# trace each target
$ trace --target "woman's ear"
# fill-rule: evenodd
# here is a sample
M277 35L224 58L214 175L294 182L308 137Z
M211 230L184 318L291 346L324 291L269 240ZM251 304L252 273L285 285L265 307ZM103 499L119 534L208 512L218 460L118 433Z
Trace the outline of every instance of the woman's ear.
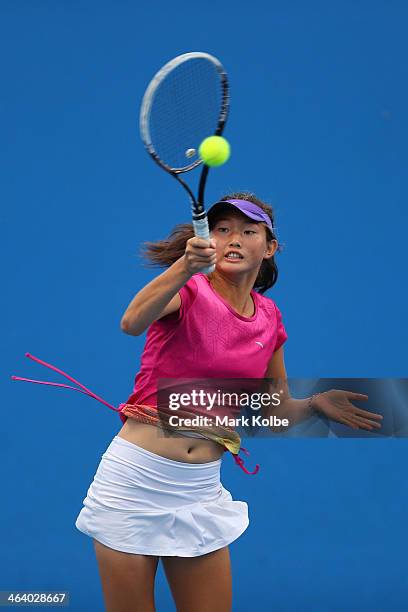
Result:
M267 246L265 252L264 259L269 259L274 255L278 248L278 241L275 239L267 241Z

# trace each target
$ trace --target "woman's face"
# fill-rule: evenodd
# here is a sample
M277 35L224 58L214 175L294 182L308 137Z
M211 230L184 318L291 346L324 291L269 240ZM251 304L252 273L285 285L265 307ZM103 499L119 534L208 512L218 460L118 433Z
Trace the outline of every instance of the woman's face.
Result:
M216 250L217 254L217 266L222 266L222 268L232 270L236 267L240 271L248 271L258 269L262 263L263 259L268 259L272 257L277 248L278 244L276 240L267 241L266 232L266 226L262 223L258 223L250 219L238 211L228 211L228 213L220 214L213 227L211 233L211 237L215 239L217 244ZM228 259L227 255L230 249L240 254L241 258Z

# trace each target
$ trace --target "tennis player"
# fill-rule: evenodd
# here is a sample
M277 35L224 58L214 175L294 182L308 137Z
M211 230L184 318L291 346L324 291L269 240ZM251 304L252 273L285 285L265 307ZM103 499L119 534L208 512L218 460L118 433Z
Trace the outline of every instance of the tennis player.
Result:
M157 415L157 378L262 378L272 358L278 374L283 374L282 345L287 337L277 305L253 289L266 290L276 282L277 268L273 258L279 244L274 236L272 209L250 194L231 194L208 210L211 244L194 236L191 224L180 225L167 241L147 244L147 255L153 263L167 266L167 270L143 288L130 303L122 319L121 327L127 334L140 335L147 329L147 337L133 393L122 407L120 415L124 425L105 452L76 523L79 529L93 537L108 612L154 611L154 578L160 557L178 610L187 612L229 612L232 608L232 582L228 545L240 536L249 525L247 503L233 499L220 482L221 461L225 451L229 450L238 458L239 435L226 429L215 433L198 428L164 435L157 430L165 425L163 414ZM199 271L214 263L216 270L208 276ZM241 460L236 463L248 473Z
M252 194L245 192L225 195L208 210L210 242L194 236L192 224L179 224L167 240L147 244L146 255L151 262L168 268L137 293L122 316L121 327L125 333L137 336L147 330L147 337L133 391L128 400L116 409L75 381L90 395L119 412L123 426L104 452L75 524L78 529L93 539L107 612L150 612L155 610L154 585L159 558L162 563L178 612L230 612L232 608L232 583L229 545L247 529L249 522L247 502L233 499L219 479L223 453L230 451L238 466L247 474L256 474L259 468L249 471L238 454L241 449L239 434L231 427L193 427L175 428L170 425L170 412L158 405L157 379L264 378L287 380L282 349L287 336L280 311L274 301L262 294L276 283L278 272L274 256L281 248L276 237L272 208ZM304 399L289 399L284 403L292 425L318 413L354 428L371 429L380 425L372 420L383 417L354 407L349 400L368 398L360 394L333 390ZM215 263L215 271L208 276L200 271Z

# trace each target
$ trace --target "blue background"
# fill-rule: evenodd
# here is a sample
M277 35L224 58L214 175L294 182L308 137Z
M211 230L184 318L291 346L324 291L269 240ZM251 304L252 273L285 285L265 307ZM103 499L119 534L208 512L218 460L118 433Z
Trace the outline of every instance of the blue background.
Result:
M1 380L2 388L1 459L2 481L0 589L69 589L74 610L103 610L101 588L91 540L75 529L74 523L103 452L120 427L119 417L99 402L70 391L10 380L10 374L70 384L65 379L24 357L26 351L64 370L115 406L129 397L145 337L130 337L120 331L120 318L135 293L161 270L144 269L138 251L141 241L165 238L175 223L190 222L188 202L180 185L149 160L138 135L138 110L144 90L154 73L169 59L186 51L203 50L220 57L230 77L232 104L226 132L233 151L229 164L210 173L207 204L229 190L250 190L273 205L283 253L278 255L279 281L268 294L280 307L289 337L284 352L290 377L407 377L406 211L407 123L407 3L386 1L214 3L103 1L2 1L0 9L0 52L2 59L1 127L2 323ZM406 440L270 439L250 441L249 465L262 464L258 476L246 476L227 454L221 470L224 486L249 504L251 526L232 546L234 611L256 610L403 610L407 596L407 539ZM160 567L156 585L157 610L175 609Z

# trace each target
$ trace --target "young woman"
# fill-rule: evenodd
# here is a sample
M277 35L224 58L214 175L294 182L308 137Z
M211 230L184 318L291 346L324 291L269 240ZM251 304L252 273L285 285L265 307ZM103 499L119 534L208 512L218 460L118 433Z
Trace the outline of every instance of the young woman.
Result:
M171 427L169 407L159 405L157 379L257 379L266 377L286 381L283 346L287 338L280 311L273 300L262 294L276 283L278 272L273 255L281 249L275 235L272 208L251 193L227 194L208 211L211 238L209 242L195 237L191 224L180 224L167 240L147 244L147 256L155 264L167 266L166 270L137 293L122 316L121 327L126 334L140 335L147 329L147 338L133 392L119 412L123 425L103 455L76 522L77 529L93 538L107 612L154 612L154 580L160 557L178 612L229 612L232 608L232 580L228 545L239 537L249 525L247 503L233 499L219 479L223 453L228 450L246 474L255 474L259 466L249 473L239 456L240 436L231 427ZM286 397L278 415L290 417L291 426L317 412L351 427L371 429L380 425L372 419L383 417L355 408L348 399L368 398L352 392L333 390L301 400ZM201 271L214 262L216 271L206 276Z
M195 237L190 224L178 226L168 241L148 245L147 253L153 263L168 266L167 270L142 289L131 302L122 318L121 327L127 334L140 335L148 328L147 339L133 393L122 407L121 416L124 425L105 454L98 471L102 470L99 487L92 485L76 526L93 536L107 609L113 612L136 610L154 611L154 577L160 557L178 610L228 612L232 609L232 582L228 545L240 536L249 524L247 503L234 500L220 482L221 458L228 447L238 456L239 438L234 431L166 431L166 437L159 430L165 425L163 413L155 419L158 377L181 378L263 377L268 358L287 338L278 310L273 302L254 291L255 285L264 291L276 282L277 270L273 257L278 247L273 231L272 211L253 197L235 204L215 204L208 213L212 239L210 243ZM141 522L125 532L123 527L115 533L107 525L98 533L96 514L103 521L99 504L113 505L118 496L129 499L126 506L130 518L120 515L120 522ZM217 265L215 272L208 277L199 272L213 262ZM103 479L116 491L109 493L110 502L106 501ZM246 350L239 337L247 326ZM239 253L239 258L227 258L229 252ZM236 193L223 199L241 200ZM126 461L126 471L119 476L119 470ZM264 341L264 352L254 343ZM106 534L107 547L103 542L102 532ZM254 340L249 344L248 333ZM248 369L248 358L253 361Z

